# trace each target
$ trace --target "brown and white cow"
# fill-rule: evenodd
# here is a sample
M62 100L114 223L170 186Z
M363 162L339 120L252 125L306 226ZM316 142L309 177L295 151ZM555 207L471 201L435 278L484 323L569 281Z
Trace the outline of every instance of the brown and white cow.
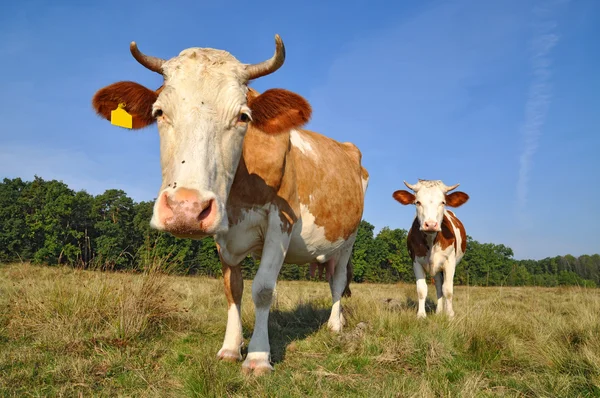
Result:
M159 132L162 181L151 222L153 228L184 238L198 239L212 235L216 241L223 268L225 292L229 307L224 341L217 357L227 360L241 360L242 335L241 306L243 283L240 262L249 254L262 260L252 285L252 296L255 307L255 325L242 370L257 374L271 371L268 317L277 278L283 263L300 264L313 263L326 264L334 272L329 281L333 302L328 325L331 330L340 331L344 322L339 301L346 286L350 255L362 215L368 174L361 164L361 153L355 145L336 141L315 132L299 129L309 121L312 110L306 100L297 94L281 89L269 89L262 94L248 87L249 81L274 72L284 63L285 49L280 37L276 35L276 51L272 58L258 64L243 64L226 51L208 48L188 48L169 61L142 54L133 41L130 50L139 63L164 77L163 85L155 91L133 82L117 82L101 89L93 97L93 106L98 114L109 120L111 112L122 102L133 119L133 128L138 129L157 123Z
M436 313L441 313L445 309L447 315L453 318L454 314L452 303L453 293L453 280L456 266L462 258L466 250L466 234L464 226L452 211L448 210L446 206L459 207L468 201L469 197L466 193L459 191L448 194L460 185L458 184L449 187L439 180L423 180L419 179L417 184L413 185L403 182L413 193L403 190L394 191L393 197L403 205L416 204L416 216L407 237L408 250L412 260L416 279L418 300L418 318L426 318L425 301L427 294L427 284L425 278L425 272L434 277L437 294L437 308Z

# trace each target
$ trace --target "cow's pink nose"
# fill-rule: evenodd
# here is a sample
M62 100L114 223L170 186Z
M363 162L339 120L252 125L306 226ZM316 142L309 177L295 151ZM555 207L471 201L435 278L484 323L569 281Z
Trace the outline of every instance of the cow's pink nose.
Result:
M438 226L438 223L435 221L425 221L424 224L424 230L429 231L436 231Z
M202 200L200 194L196 189L178 188L171 196L166 192L161 195L157 214L159 221L163 224L166 231L179 235L192 235L201 234L212 226L216 217L216 205L214 199Z

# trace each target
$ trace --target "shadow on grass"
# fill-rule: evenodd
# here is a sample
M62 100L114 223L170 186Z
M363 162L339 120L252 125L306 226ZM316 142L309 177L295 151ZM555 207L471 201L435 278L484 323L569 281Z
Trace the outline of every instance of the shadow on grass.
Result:
M435 313L437 307L435 302L428 297L427 297L425 301L425 309L426 313ZM414 311L416 314L418 307L418 302L416 301L411 298L407 298L405 305L405 308Z
M388 310L397 312L406 311L417 312L418 306L418 302L412 299L413 298L408 298L404 301L399 300L397 299L390 298L382 300L384 305ZM427 296L425 303L425 309L426 313L435 313L436 309L436 303Z
M269 336L271 351L271 359L273 363L278 363L284 361L287 347L292 341L303 339L319 330L323 324L327 323L330 313L330 309L320 308L311 303L299 304L294 310L285 311L272 309L269 316ZM247 352L247 345L245 351L242 355L246 356ZM251 337L251 330L247 336Z

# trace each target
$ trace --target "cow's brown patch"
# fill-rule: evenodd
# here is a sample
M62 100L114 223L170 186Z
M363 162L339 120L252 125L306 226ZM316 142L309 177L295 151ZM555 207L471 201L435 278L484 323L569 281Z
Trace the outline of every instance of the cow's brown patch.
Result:
M302 129L299 134L312 147L312 152L305 153L298 148L291 146L291 154L295 162L295 170L297 177L297 186L300 203L304 204L315 218L315 224L324 227L326 239L331 242L341 238L346 239L357 229L363 214L364 196L362 179L368 179L368 174L358 161L361 157L359 149L351 143L341 143L317 133Z
M295 184L289 182L290 178L294 181L293 169L290 172L286 159L289 149L289 134L267 135L250 125L244 139L242 154L230 192L227 205L228 215L232 224L238 223L241 219L242 210L262 206L268 203L273 203L279 210L282 223L282 230L289 233L299 214L299 208L297 198L293 193ZM284 180L284 175L287 171L292 175Z
M122 81L107 86L97 91L93 97L92 101L92 105L98 115L110 121L111 119L111 112L116 109L120 103L126 103L124 108L132 117L132 129L140 129L153 124L155 120L152 116L152 107L162 89L162 86L156 91L151 90L135 82L127 81Z
M219 245L217 244L220 259L222 266L224 281L224 287L225 293L228 303L228 308L235 304L237 305L241 305L244 284L240 265L230 266L222 258Z
M449 210L445 210L449 215L453 225L459 230L461 238L461 250L464 254L466 252L466 248L467 242L466 232L465 228L463 224L453 212Z
M270 89L259 95L253 90L248 94L248 105L252 111L252 124L258 129L269 134L278 134L305 125L310 119L312 113L312 109L310 105L304 98L299 95L284 89Z
M420 229L419 222L416 216L407 236L407 246L411 259L414 261L416 257L425 257L427 254L429 249L427 243L426 236Z

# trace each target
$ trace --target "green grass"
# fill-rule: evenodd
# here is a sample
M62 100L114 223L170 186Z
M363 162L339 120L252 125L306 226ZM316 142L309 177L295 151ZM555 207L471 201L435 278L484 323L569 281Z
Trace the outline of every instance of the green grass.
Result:
M275 372L265 377L243 376L240 364L218 362L216 354L222 343L226 321L226 302L221 281L206 278L167 276L152 272L148 274L107 273L15 264L0 266L0 396L128 396L151 397L210 396L315 396L324 397L357 396L405 397L416 396L520 396L535 397L600 396L600 291L577 288L455 288L455 319L451 321L431 314L423 321L416 320L415 286L403 284L390 285L352 284L352 298L343 300L348 324L340 336L327 331L330 302L329 286L323 282L279 282L270 319L270 333ZM254 321L250 281L245 282L243 317L245 343L250 338Z

